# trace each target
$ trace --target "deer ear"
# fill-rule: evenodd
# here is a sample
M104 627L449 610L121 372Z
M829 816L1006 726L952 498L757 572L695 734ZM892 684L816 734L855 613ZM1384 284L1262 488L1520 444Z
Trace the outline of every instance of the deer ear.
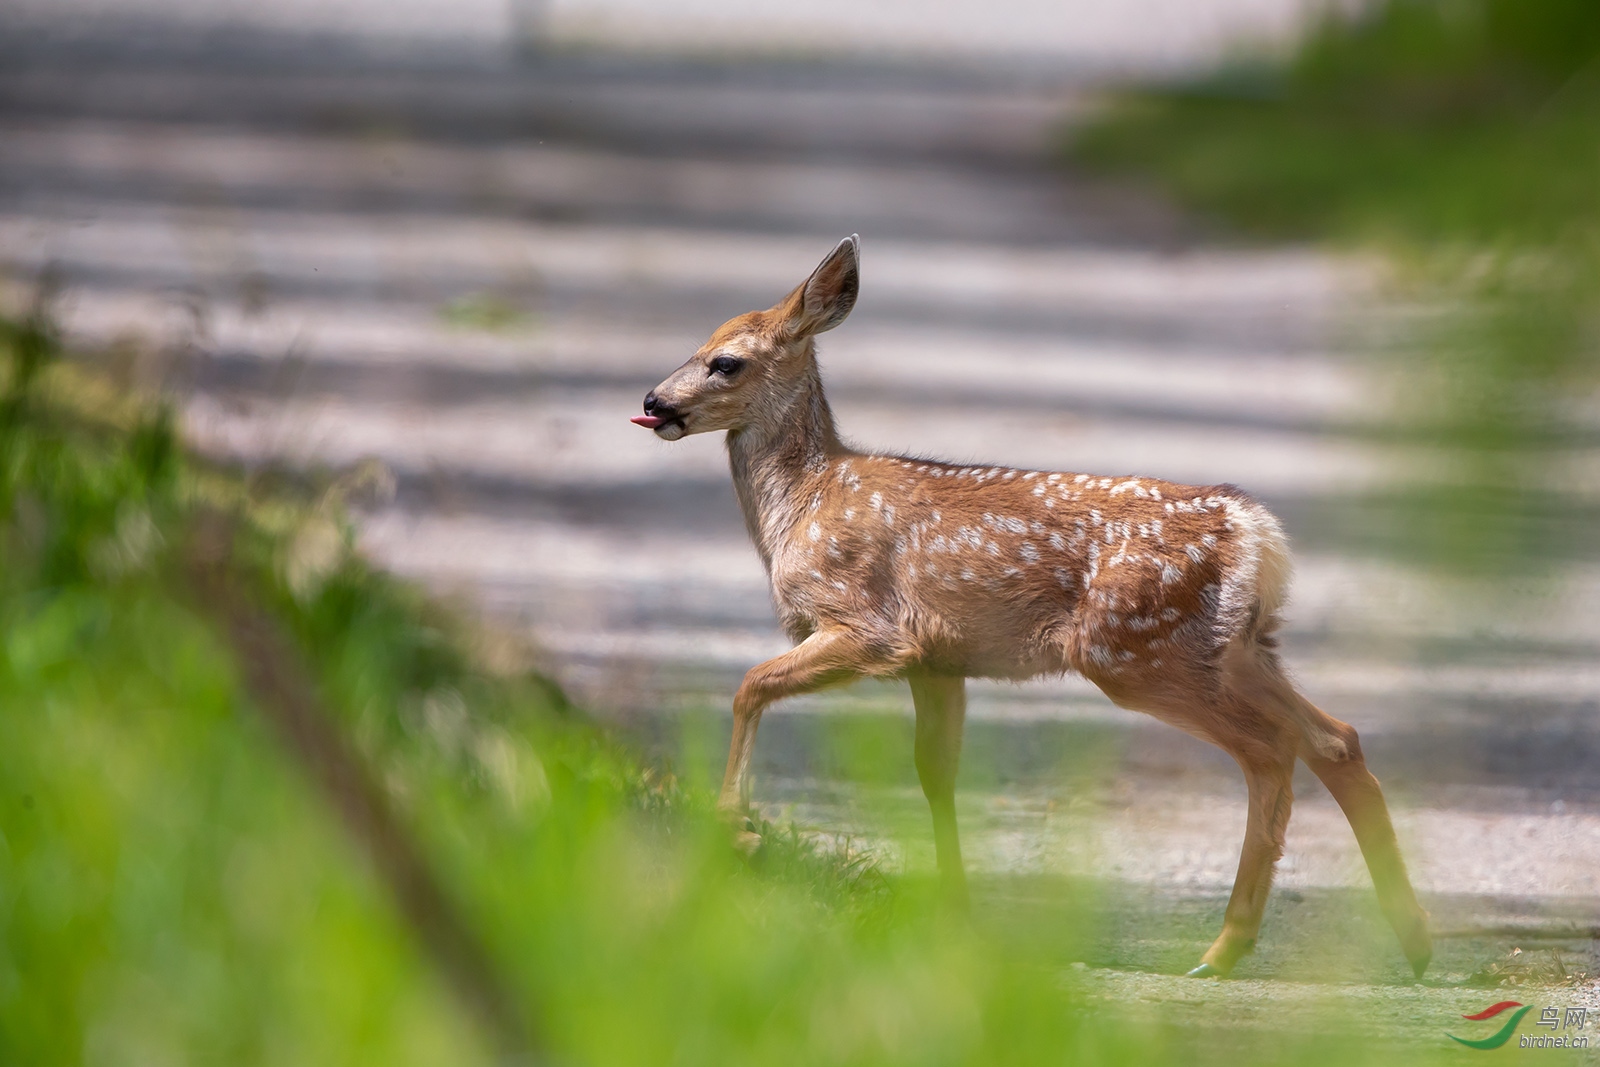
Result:
M812 273L805 283L792 292L781 305L789 332L797 338L828 331L843 322L855 305L859 290L859 235L852 234L838 245Z

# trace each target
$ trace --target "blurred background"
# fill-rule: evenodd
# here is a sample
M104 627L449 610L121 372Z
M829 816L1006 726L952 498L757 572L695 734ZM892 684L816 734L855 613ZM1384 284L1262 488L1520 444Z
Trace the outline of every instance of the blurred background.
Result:
M720 773L730 696L745 668L784 649L716 438L665 443L627 423L643 396L727 317L775 302L844 234L863 236L863 295L848 325L823 339L820 360L842 430L858 445L965 460L1242 485L1282 516L1298 554L1285 657L1313 700L1360 728L1370 764L1386 784L1418 886L1447 924L1600 923L1600 397L1594 356L1600 169L1600 16L1574 2L1223 0L734 3L729 0L322 0L11 0L0 13L0 264L13 308L44 287L69 350L123 388L170 396L182 439L253 480L316 489L359 474L353 534L367 558L536 648L536 666L657 764L702 785ZM1014 686L974 683L962 806L971 866L987 878L1101 875L1176 899L1213 903L1230 887L1244 820L1243 783L1220 752L1114 708L1086 683L1066 678ZM758 742L756 802L823 839L862 842L892 871L930 866L903 686L865 684L774 708ZM1363 888L1368 878L1336 806L1307 779L1278 883L1295 894Z

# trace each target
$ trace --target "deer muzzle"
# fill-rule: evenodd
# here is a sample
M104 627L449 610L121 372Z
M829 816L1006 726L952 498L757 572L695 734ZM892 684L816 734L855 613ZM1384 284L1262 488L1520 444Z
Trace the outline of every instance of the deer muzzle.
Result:
M667 440L675 440L685 435L687 430L685 416L675 408L661 401L652 390L644 399L644 414L632 417L630 421L653 431L659 436Z

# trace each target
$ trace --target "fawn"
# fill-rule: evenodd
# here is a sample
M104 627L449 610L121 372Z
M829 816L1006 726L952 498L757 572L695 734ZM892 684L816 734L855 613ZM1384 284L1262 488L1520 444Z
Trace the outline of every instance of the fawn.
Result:
M853 309L859 289L859 238L852 234L776 307L734 317L644 399L644 415L631 419L669 442L694 433L725 430L731 473L749 533L764 563L781 623L797 647L748 671L735 697L733 739L718 806L737 819L748 805L748 768L762 710L779 699L869 675L907 679L916 709L914 760L932 815L938 867L949 897L964 908L968 896L953 808L968 676L1014 680L1076 670L1122 707L1145 712L1222 748L1236 759L1248 781L1248 828L1222 931L1190 975L1225 975L1254 945L1291 809L1294 761L1301 758L1329 789L1353 827L1387 917L1419 978L1432 957L1429 918L1415 899L1379 784L1366 768L1355 729L1318 709L1296 690L1280 666L1274 637L1290 573L1286 539L1274 515L1232 485L1193 487L1154 479L960 465L852 449L838 438L816 361L814 336L839 325Z

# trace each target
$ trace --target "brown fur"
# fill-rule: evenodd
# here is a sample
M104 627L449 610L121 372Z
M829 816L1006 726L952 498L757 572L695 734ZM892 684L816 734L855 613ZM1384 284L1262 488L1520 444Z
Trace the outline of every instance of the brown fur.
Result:
M941 869L955 899L966 899L952 804L967 677L1017 679L1073 671L1091 680L1120 705L1153 715L1229 750L1245 771L1250 796L1247 838L1223 933L1201 964L1224 973L1254 942L1291 805L1290 776L1298 755L1327 783L1352 820L1386 909L1419 975L1431 952L1426 914L1415 901L1377 783L1366 772L1354 731L1300 697L1281 669L1273 638L1290 579L1287 540L1272 514L1232 485L1197 487L1148 478L968 466L858 451L840 442L815 359L815 335L842 322L856 300L860 250L852 236L776 307L733 318L645 400L663 438L724 429L735 487L752 540L763 560L781 623L798 647L750 671L735 698L735 729L722 800L731 811L746 805L747 770L761 711L776 699L867 675L908 677L918 711L917 763L934 815Z

